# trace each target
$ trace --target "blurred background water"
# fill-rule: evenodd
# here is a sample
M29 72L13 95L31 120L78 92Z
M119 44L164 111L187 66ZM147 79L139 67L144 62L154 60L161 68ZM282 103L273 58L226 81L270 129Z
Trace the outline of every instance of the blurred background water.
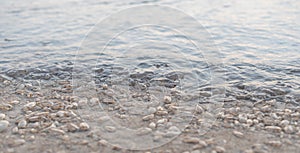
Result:
M72 60L84 37L95 24L109 15L126 8L147 4L155 4L169 6L181 10L199 21L208 31L223 55L223 61L227 72L226 79L228 88L227 97L242 98L237 95L244 94L253 96L267 98L274 97L281 101L299 104L300 98L300 0L268 0L262 1L256 0L250 1L220 0L189 0L185 1L173 0L160 1L156 0L132 1L134 0L123 1L111 0L107 1L73 0L31 1L21 0L13 1L0 1L0 73L2 77L27 77L31 73L22 71L39 68L39 72L49 73L58 70L70 71L72 64ZM248 98L244 95L243 100Z

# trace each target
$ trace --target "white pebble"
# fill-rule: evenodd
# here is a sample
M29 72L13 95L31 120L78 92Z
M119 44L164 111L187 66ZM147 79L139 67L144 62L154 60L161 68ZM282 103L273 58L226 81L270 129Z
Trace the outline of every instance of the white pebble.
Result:
M0 120L4 120L6 116L5 114L1 113L0 114Z
M294 126L288 125L284 127L284 132L288 134L291 134L295 132L294 128L292 127Z
M141 119L144 121L148 121L153 119L154 118L154 114L150 114L150 115L145 116Z
M156 128L156 124L153 122L152 122L149 124L149 128L154 129Z
M30 102L31 103L27 103L25 106L24 104L23 110L26 111L31 110L36 106L36 102Z
M5 120L1 120L3 121L0 121L0 132L2 132L6 130L8 128L9 122Z
M166 104L170 104L172 100L170 96L164 96L164 103Z
M90 128L88 124L84 122L80 123L79 127L81 131L86 131L90 129L88 128Z
M27 124L27 121L24 119L22 119L18 124L18 128L22 129L23 127L23 129L26 128Z
M288 125L289 123L289 121L287 120L283 120L278 124L282 127L284 127Z
M241 132L237 131L233 131L233 135L234 135L239 138L243 138L244 136L245 135Z

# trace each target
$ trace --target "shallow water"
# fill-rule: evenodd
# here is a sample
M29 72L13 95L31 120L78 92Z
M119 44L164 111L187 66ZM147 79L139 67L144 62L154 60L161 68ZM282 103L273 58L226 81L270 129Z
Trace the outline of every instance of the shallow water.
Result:
M255 1L245 1L241 2L220 0L206 2L202 1L187 1L183 2L175 0L163 1L144 1L140 2L128 1L109 1L97 2L76 0L46 2L42 1L29 2L25 1L1 1L0 20L0 46L1 50L0 65L1 77L5 79L16 79L27 80L70 79L75 54L85 36L95 24L109 15L126 8L143 4L156 4L168 6L178 9L197 19L208 31L219 50L225 69L224 75L226 91L227 100L240 98L248 100L269 99L274 98L282 102L290 102L294 104L299 104L300 96L300 53L299 48L300 38L300 2L296 0L283 1L279 0ZM126 70L131 67L124 66L127 61L119 58L100 56L100 62L96 65L91 65L101 70L103 64L109 67L109 62L115 63L116 66ZM132 57L131 62L136 58L133 50L142 50L146 52L149 49L161 51L169 49L170 46L145 48L138 46L133 48L131 54L124 54L128 57ZM142 69L136 71L143 72L146 68L150 71L155 62L148 59L132 63ZM82 61L88 63L99 58L99 53L87 53L81 52ZM121 49L127 42L132 40L129 35L111 45L116 49ZM190 67L185 65L184 59L177 58L171 62L176 63L182 73ZM205 86L205 80L209 75L205 68L205 62L200 69L203 80L203 86ZM160 41L167 41L160 37L154 37ZM187 49L190 46L182 46ZM198 56L200 62L202 57ZM167 39L172 39L172 35Z

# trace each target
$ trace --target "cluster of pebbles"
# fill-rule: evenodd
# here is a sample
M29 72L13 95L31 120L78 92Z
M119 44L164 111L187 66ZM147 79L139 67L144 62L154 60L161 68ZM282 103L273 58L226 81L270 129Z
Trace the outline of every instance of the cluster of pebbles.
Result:
M197 105L197 107L187 111L196 111L189 125L182 130L169 121L179 108L178 106L180 98L185 98L185 95L174 89L179 84L178 80L180 76L171 73L166 76L167 80L155 78L153 73L146 74L135 74L130 76L129 84L129 88L133 91L130 98L148 106L145 110L135 110L139 114L133 121L137 122L136 127L145 127L141 134L150 133L160 130L165 129L164 137L172 137L179 135L169 146L157 148L157 152L174 152L195 153L203 151L220 153L228 151L227 147L217 142L219 135L210 135L217 138L210 138L209 134L224 129L239 140L247 138L249 132L265 132L275 136L279 139L266 141L260 144L255 144L249 149L243 149L243 152L262 152L267 145L276 148L284 147L284 142L280 139L287 139L291 141L299 142L300 134L300 108L297 106L286 106L275 100L261 100L257 102L247 101L240 97L235 101L225 101L223 106L219 109L217 114L209 114L216 119L207 134L201 135L197 132L203 122L203 113L208 113L203 105ZM0 104L0 136L4 139L9 138L7 144L11 147L15 147L26 145L28 141L33 141L39 137L53 137L64 135L81 134L83 139L90 136L93 131L93 127L89 121L85 121L77 112L78 109L84 109L87 103L101 104L111 117L128 127L133 126L123 120L130 121L132 116L136 116L135 111L130 117L130 107L136 107L127 103L120 104L120 99L114 99L114 94L118 94L121 88L117 89L113 89L113 82L104 82L108 80L100 80L101 86L98 86L98 97L87 100L79 100L71 95L73 91L68 75L64 73L61 77L57 77L57 80L52 80L44 75L36 75L47 82L44 90L36 82L21 82L3 75L0 79L2 88L0 93L2 97ZM150 92L156 86L160 86L170 90L166 93L160 94L160 104L147 103L153 99ZM109 147L109 141L101 138L94 139L100 147L104 146ZM109 133L113 133L117 130L114 126L105 126L105 130ZM82 140L82 144L88 145L91 142ZM153 140L157 141L163 137L157 136ZM112 150L121 150L117 147L113 147ZM172 147L180 149L174 151ZM210 93L203 96L209 97ZM106 77L101 76L102 79Z
M228 108L224 108L224 111L217 114L217 118L218 118L223 122L223 126L227 128L241 127L252 131L259 130L263 130L272 132L280 134L296 134L295 137L300 137L300 108L295 106L290 108L278 108L276 100L271 100L269 101L261 101L247 105L244 105L247 103L237 105L234 107Z

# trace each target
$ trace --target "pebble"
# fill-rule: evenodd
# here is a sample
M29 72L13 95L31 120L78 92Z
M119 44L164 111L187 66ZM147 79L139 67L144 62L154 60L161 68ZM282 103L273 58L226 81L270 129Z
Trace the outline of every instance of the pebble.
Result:
M167 111L161 110L163 111L158 111L157 110L156 115L161 116L167 115L169 113Z
M156 113L156 108L152 107L149 107L148 112L150 114L152 114Z
M149 114L151 115L147 115L142 118L143 121L148 121L153 119L154 118L154 114Z
M26 126L29 128L37 128L41 125L40 124L39 122L33 122L35 123L30 123Z
M276 126L266 126L265 129L269 131L278 133L281 132L282 129L280 127Z
M116 128L112 126L105 126L105 130L109 132L115 132L116 130Z
M13 135L14 134L17 134L19 130L18 127L14 127L12 130Z
M34 141L35 140L35 136L33 135L32 135L27 139L30 141Z
M10 145L10 146L15 147L20 146L26 143L27 142L23 139L17 139L13 141Z
M104 98L102 102L102 103L107 104L115 104L115 101L112 99L108 98Z
M157 124L163 124L167 122L167 119L163 118L164 119L159 119L157 122Z
M156 128L156 124L153 122L152 122L149 124L149 128L154 129Z
M18 126L18 128L22 129L26 128L27 124L27 121L25 119L21 119L23 120L19 121Z
M24 104L23 110L26 111L32 110L36 105L36 102L31 102L27 103L25 106Z
M77 125L76 125L72 123L69 123L67 126L68 133L69 132L75 132L80 129L79 128Z
M271 141L265 142L265 144L275 147L279 147L283 144L279 141L273 141L275 140Z
M6 130L8 128L9 122L5 120L1 120L0 123L0 132L2 132Z
M242 123L246 123L247 121L247 115L245 114L239 114L238 117L239 122Z
M108 85L107 84L103 84L102 87L103 90L107 90L108 89Z
M272 109L271 110L270 106L266 105L267 106L263 106L261 109L262 112L266 113L271 111Z
M254 125L253 124L253 121L250 119L248 119L246 123L250 126Z
M233 135L239 138L243 138L244 136L245 135L241 132L237 131L233 131Z
M106 140L102 139L99 141L98 140L98 144L105 146L109 144L108 143Z
M83 122L79 124L79 129L82 131L88 131L90 128L88 124L84 122Z
M4 120L6 116L5 114L1 113L0 114L0 120Z
M166 104L170 104L172 100L173 99L169 96L164 96L164 103Z
M20 103L20 101L16 100L14 100L8 103L15 105L16 105Z
M288 134L291 134L295 132L294 127L290 125L288 125L284 127L284 132Z
M137 135L141 136L142 135L146 135L152 132L152 130L153 129L149 128L145 127L147 128L142 128L138 129L137 134Z
M197 105L196 108L196 113L201 114L205 111L204 110L201 106Z
M172 137L179 135L181 132L181 131L178 127L174 126L171 126L168 130L168 131L164 136L169 138Z
M222 146L217 146L217 148L216 146L214 150L218 153L224 153L226 151L225 148L221 147Z
M185 137L185 139L184 137L182 141L186 143L190 143L195 144L199 143L199 139L195 137Z
M279 124L279 126L284 127L290 124L290 121L286 120L282 120Z
M52 132L63 135L66 133L62 130L57 128L50 128L49 130Z
M198 144L194 146L193 147L194 151L196 149L202 149L208 146L208 145L205 141L199 140L199 144Z

